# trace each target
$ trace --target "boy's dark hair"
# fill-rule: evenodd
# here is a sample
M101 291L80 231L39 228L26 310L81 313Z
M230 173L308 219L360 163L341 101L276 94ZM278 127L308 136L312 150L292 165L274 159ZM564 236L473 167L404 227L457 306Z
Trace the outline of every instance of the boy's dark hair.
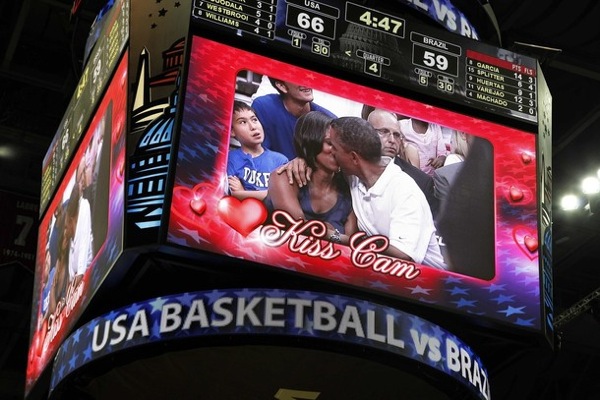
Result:
M254 110L250 105L243 101L239 100L234 100L232 114L232 119L234 114L241 111L248 110L254 112Z

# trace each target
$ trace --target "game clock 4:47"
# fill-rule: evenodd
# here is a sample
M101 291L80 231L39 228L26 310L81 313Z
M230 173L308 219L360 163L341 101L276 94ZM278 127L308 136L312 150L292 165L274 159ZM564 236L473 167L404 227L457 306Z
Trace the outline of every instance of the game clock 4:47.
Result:
M375 29L388 34L394 35L400 38L404 38L405 32L405 20L400 18L385 14L375 10L371 9L349 2L346 5L345 17L346 21L360 25L366 26L370 28Z

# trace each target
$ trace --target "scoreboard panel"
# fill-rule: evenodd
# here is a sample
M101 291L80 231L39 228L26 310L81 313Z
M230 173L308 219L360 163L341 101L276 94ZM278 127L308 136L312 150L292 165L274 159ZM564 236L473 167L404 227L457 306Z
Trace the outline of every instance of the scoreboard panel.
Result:
M366 75L383 83L388 83L476 109L535 126L538 122L537 107L537 65L535 59L501 49L420 23L382 1L369 1L369 6L338 0L321 1L279 0L253 1L231 0L195 0L192 11L192 24L208 31L219 31L219 37L232 38L238 43L262 46L324 66Z

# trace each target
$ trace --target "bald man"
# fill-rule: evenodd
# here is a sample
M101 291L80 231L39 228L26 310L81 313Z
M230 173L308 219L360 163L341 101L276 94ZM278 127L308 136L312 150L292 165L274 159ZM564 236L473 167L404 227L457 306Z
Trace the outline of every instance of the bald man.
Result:
M435 221L439 207L439 200L434 194L434 183L432 177L413 165L404 158L397 155L402 153L404 143L398 120L396 114L380 108L376 108L367 115L367 121L373 126L378 133L381 140L382 152L382 156L392 158L397 165L416 182L419 187L424 194L430 207L433 216Z

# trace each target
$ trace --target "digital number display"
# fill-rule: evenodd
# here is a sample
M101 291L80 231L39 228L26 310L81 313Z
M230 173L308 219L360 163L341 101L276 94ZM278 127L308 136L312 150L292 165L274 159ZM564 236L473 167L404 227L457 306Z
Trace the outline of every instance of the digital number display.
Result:
M537 116L537 97L536 90L537 84L535 70L471 50L467 50L466 61L466 97L483 103L496 105L526 115Z
M345 17L348 22L361 25L403 38L405 33L405 20L389 15L352 3L347 2L346 5L346 13Z
M446 75L458 77L459 62L459 58L462 53L461 47L446 41L416 32L411 32L410 38L413 43L413 64L433 70L437 71Z
M316 13L303 8L298 7L294 5L288 4L286 20L286 25L295 28L323 36L331 39L335 39L336 21L334 18L321 14Z
M454 76L458 76L458 57L430 48L414 44L413 47L413 64L423 67L435 70L442 73Z
M275 0L267 1L255 0L222 2L214 0L195 0L192 12L193 17L201 18L228 27L241 30L264 38L271 39L275 39L275 33L276 5L272 4ZM224 4L230 7L223 6Z
M289 56L309 60L317 71L321 66L343 70L351 73L419 91L438 99L466 105L470 108L501 115L523 122L537 124L537 60L422 24L389 3L330 0L193 0L192 15L192 28L201 27L227 35L240 43L248 42L260 45L266 44L283 59Z

